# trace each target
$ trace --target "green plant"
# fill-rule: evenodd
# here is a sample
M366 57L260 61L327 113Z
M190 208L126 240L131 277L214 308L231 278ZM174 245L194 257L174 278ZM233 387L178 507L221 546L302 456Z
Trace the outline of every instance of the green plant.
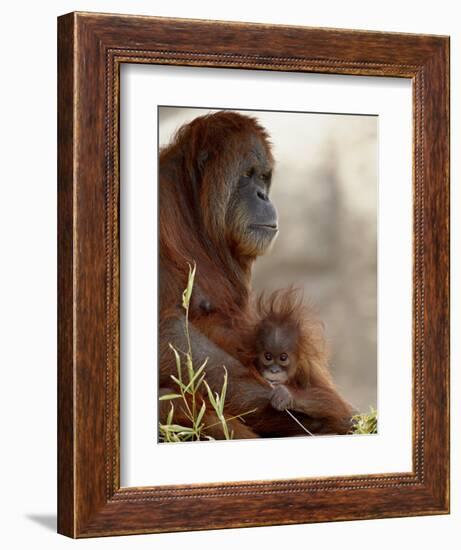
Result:
M353 424L352 433L355 434L377 434L377 411L372 407L370 407L370 413L360 413L352 417Z
M189 307L195 278L196 268L195 263L193 267L189 266L189 273L187 286L182 295L182 306L185 311L185 333L187 350L183 352L178 351L170 342L169 346L175 358L177 376L170 375L178 389L176 393L164 394L159 399L163 401L170 401L170 409L165 424L159 423L160 441L165 442L173 442L207 440L215 439L208 434L209 429L220 424L225 439L233 439L233 431L229 429L228 421L241 417L254 411L255 409L233 417L226 417L224 410L228 380L227 370L223 365L224 373L223 384L220 393L214 393L206 381L205 369L208 358L195 370L189 331ZM174 422L175 410L174 401L177 400L189 422L188 426ZM210 425L205 423L207 407L211 407L219 421ZM208 402L204 399L205 388ZM180 353L184 356L182 361Z

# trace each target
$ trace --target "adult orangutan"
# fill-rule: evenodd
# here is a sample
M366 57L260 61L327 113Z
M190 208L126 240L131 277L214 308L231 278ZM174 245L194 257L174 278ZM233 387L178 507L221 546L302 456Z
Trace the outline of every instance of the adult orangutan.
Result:
M194 361L198 366L207 358L206 379L212 390L219 392L222 388L225 364L228 374L228 386L226 398L226 411L231 416L256 408L256 413L245 416L245 423L235 419L231 425L235 439L273 435L278 436L306 434L287 413L270 406L274 389L253 369L239 361L240 339L254 319L250 296L252 266L256 258L267 251L278 232L277 212L269 197L274 162L267 133L254 118L233 112L223 111L199 117L181 127L170 144L161 150L159 175L160 319L160 394L172 392L170 375L176 373L175 361L169 343L182 350L187 349L184 331L184 311L181 306L181 296L187 282L188 264L196 263L195 307L190 310L189 327ZM306 412L296 415L312 433L345 433L350 420L342 418L336 423L324 424ZM343 401L334 389L332 398L329 386L329 407L344 411ZM170 405L160 401L160 420L164 421ZM220 427L216 426L212 437L223 438ZM312 376L322 386L324 378Z

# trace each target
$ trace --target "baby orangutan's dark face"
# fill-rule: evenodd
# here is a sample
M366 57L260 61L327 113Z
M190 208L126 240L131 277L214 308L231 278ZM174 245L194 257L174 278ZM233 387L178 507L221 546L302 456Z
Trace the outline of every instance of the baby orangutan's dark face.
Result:
M273 385L288 383L293 377L296 371L296 335L291 327L278 325L268 322L263 322L258 332L256 345L257 357L257 368L261 375Z

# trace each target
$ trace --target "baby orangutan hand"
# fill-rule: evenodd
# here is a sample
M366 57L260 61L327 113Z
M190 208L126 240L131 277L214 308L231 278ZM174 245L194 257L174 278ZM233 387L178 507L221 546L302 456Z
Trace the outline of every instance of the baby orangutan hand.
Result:
M279 384L274 387L271 398L271 405L276 409L280 411L293 408L294 404L293 396L288 388L284 384Z

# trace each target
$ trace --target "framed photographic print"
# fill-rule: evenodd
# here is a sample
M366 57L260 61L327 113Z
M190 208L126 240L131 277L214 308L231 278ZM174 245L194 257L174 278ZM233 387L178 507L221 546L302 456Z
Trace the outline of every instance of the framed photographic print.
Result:
M449 41L447 37L72 12L58 19L58 234L59 270L58 387L58 532L73 537L83 537L449 513Z

